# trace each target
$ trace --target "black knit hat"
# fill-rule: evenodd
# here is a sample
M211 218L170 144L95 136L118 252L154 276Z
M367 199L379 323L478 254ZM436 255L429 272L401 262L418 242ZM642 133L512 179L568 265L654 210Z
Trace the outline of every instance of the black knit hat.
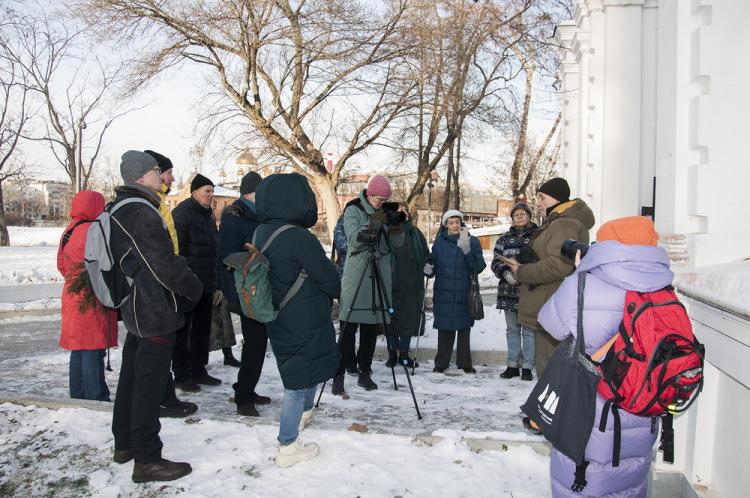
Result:
M145 150L144 152L152 156L156 160L159 167L161 174L173 168L173 164L169 158L157 152L150 150Z
M549 180L540 186L537 190L537 192L541 192L561 202L569 201L570 195L570 188L567 182L564 178L557 177Z
M528 216L530 217L532 216L532 212L530 208L526 203L520 202L518 203L517 203L511 208L510 213L511 218L512 218L515 211L519 209L522 209L527 212Z
M254 193L259 183L261 182L262 178L257 172L251 171L242 177L240 185L240 194L243 195Z
M204 176L198 173L191 182L190 189L191 193L200 188L207 185L214 186L214 184L211 180Z

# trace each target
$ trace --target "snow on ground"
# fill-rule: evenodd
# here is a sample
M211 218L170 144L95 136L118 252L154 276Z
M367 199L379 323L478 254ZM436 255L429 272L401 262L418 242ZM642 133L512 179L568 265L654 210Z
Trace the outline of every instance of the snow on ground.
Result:
M272 466L282 397L282 386L273 354L268 352L257 392L273 397L271 405L259 407L260 419L239 417L230 398L238 370L223 365L220 351L210 354L208 372L222 380L222 385L179 397L198 403L200 411L186 420L162 420L165 457L190 461L195 470L191 476L173 483L136 486L130 482L131 464L120 466L111 463L111 414L79 409L49 410L0 405L0 494L123 496L169 496L180 494L191 496L358 496L367 497L420 496L515 496L541 497L549 495L548 460L528 447L511 448L506 452L473 452L459 439L469 437L541 442L542 438L527 434L521 427L519 406L524 402L533 383L498 378L503 366L477 366L477 375L467 375L453 367L444 374L432 373L432 358L423 358L412 380L423 420L417 420L404 371L395 370L399 390L394 392L392 375L379 358L373 363L374 377L380 388L369 393L357 387L355 376L345 377L349 400L331 395L328 383L311 429L302 437L321 444L321 456L312 462L283 471ZM3 351L0 357L0 390L56 398L68 398L68 352L56 348L58 323L24 319L2 320ZM114 399L122 349L110 350L113 371L105 374ZM413 436L426 433L447 438L432 448L413 441ZM368 426L370 433L360 434L345 431L354 421ZM500 327L501 318L486 321ZM126 336L121 325L120 342ZM239 356L240 346L235 347L235 356Z
M8 228L11 246L57 246L65 226L53 227L27 227L9 226Z
M61 298L45 298L31 301L17 302L0 302L0 312L21 312L33 310L59 310L61 307Z
M63 278L56 268L57 246L39 246L37 247L0 247L0 285L38 284L42 283L63 282Z
M747 297L750 292L750 259L745 259L724 264L708 266L699 268L686 270L677 274L675 278L675 285L681 291L698 298L750 317L750 306Z
M184 496L219 497L247 496L268 497L296 497L353 496L391 498L395 496L510 497L549 497L548 459L528 447L512 447L505 451L474 452L454 433L444 432L445 440L431 447L402 436L322 430L313 426L302 433L305 440L318 442L322 450L316 459L287 469L279 469L274 464L277 428L265 425L248 426L241 423L210 420L161 420L165 457L192 463L193 473L179 480L166 483L133 484L130 479L133 464L116 465L111 460L110 413L80 409L51 410L3 404L0 408L0 495L128 497Z

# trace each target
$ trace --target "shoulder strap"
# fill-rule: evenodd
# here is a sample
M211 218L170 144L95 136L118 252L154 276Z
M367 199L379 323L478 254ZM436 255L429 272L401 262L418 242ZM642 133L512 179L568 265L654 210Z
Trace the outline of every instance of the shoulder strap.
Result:
M294 225L288 224L280 227L273 232L269 238L264 244L260 250L263 254L278 235L294 227ZM257 233L257 228L253 235L252 242L253 245L256 245Z
M88 220L84 219L85 220L80 220L73 225L70 229L65 232L64 233L62 237L61 248L61 249L65 247L65 246L69 241L70 237L71 237L74 230L80 225L84 223L88 223L92 222L92 220Z
M158 214L160 218L165 229L167 228L166 223L162 216L160 212L153 204L149 202L145 199L137 197L130 197L114 204L110 206L109 214L111 215L122 207L129 204L136 203L144 204L148 206Z
M308 275L307 275L306 271L302 270L293 284L288 291L279 305L279 311L281 311L288 303L299 291Z

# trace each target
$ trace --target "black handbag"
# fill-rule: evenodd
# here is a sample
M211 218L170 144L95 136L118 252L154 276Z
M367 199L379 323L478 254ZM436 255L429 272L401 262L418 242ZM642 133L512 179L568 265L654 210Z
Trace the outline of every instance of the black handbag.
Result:
M585 339L583 327L583 308L585 281L585 273L581 271L578 275L577 328L577 339L572 336L565 339L556 349L544 372L521 409L542 431L544 436L554 448L566 455L578 465L583 464L585 457L585 451L593 426L595 415L597 384L601 378L596 363L585 353Z
M474 272L470 278L470 288L467 294L467 309L469 318L473 320L480 320L484 318L484 308L478 280L478 275Z

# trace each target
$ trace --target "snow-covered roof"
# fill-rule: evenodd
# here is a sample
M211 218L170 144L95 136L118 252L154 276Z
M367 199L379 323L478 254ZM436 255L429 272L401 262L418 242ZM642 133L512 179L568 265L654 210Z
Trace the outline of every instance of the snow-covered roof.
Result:
M745 259L728 263L697 268L678 273L675 278L674 284L679 291L691 297L744 316L750 316L750 303L747 298L750 293L750 259Z
M232 197L239 198L240 194L238 191L232 190L218 185L214 187L214 195L217 196L228 197Z
M474 229L470 229L470 234L477 237L481 236L490 235L499 235L508 231L510 227L506 224L500 224L491 226L478 228Z

